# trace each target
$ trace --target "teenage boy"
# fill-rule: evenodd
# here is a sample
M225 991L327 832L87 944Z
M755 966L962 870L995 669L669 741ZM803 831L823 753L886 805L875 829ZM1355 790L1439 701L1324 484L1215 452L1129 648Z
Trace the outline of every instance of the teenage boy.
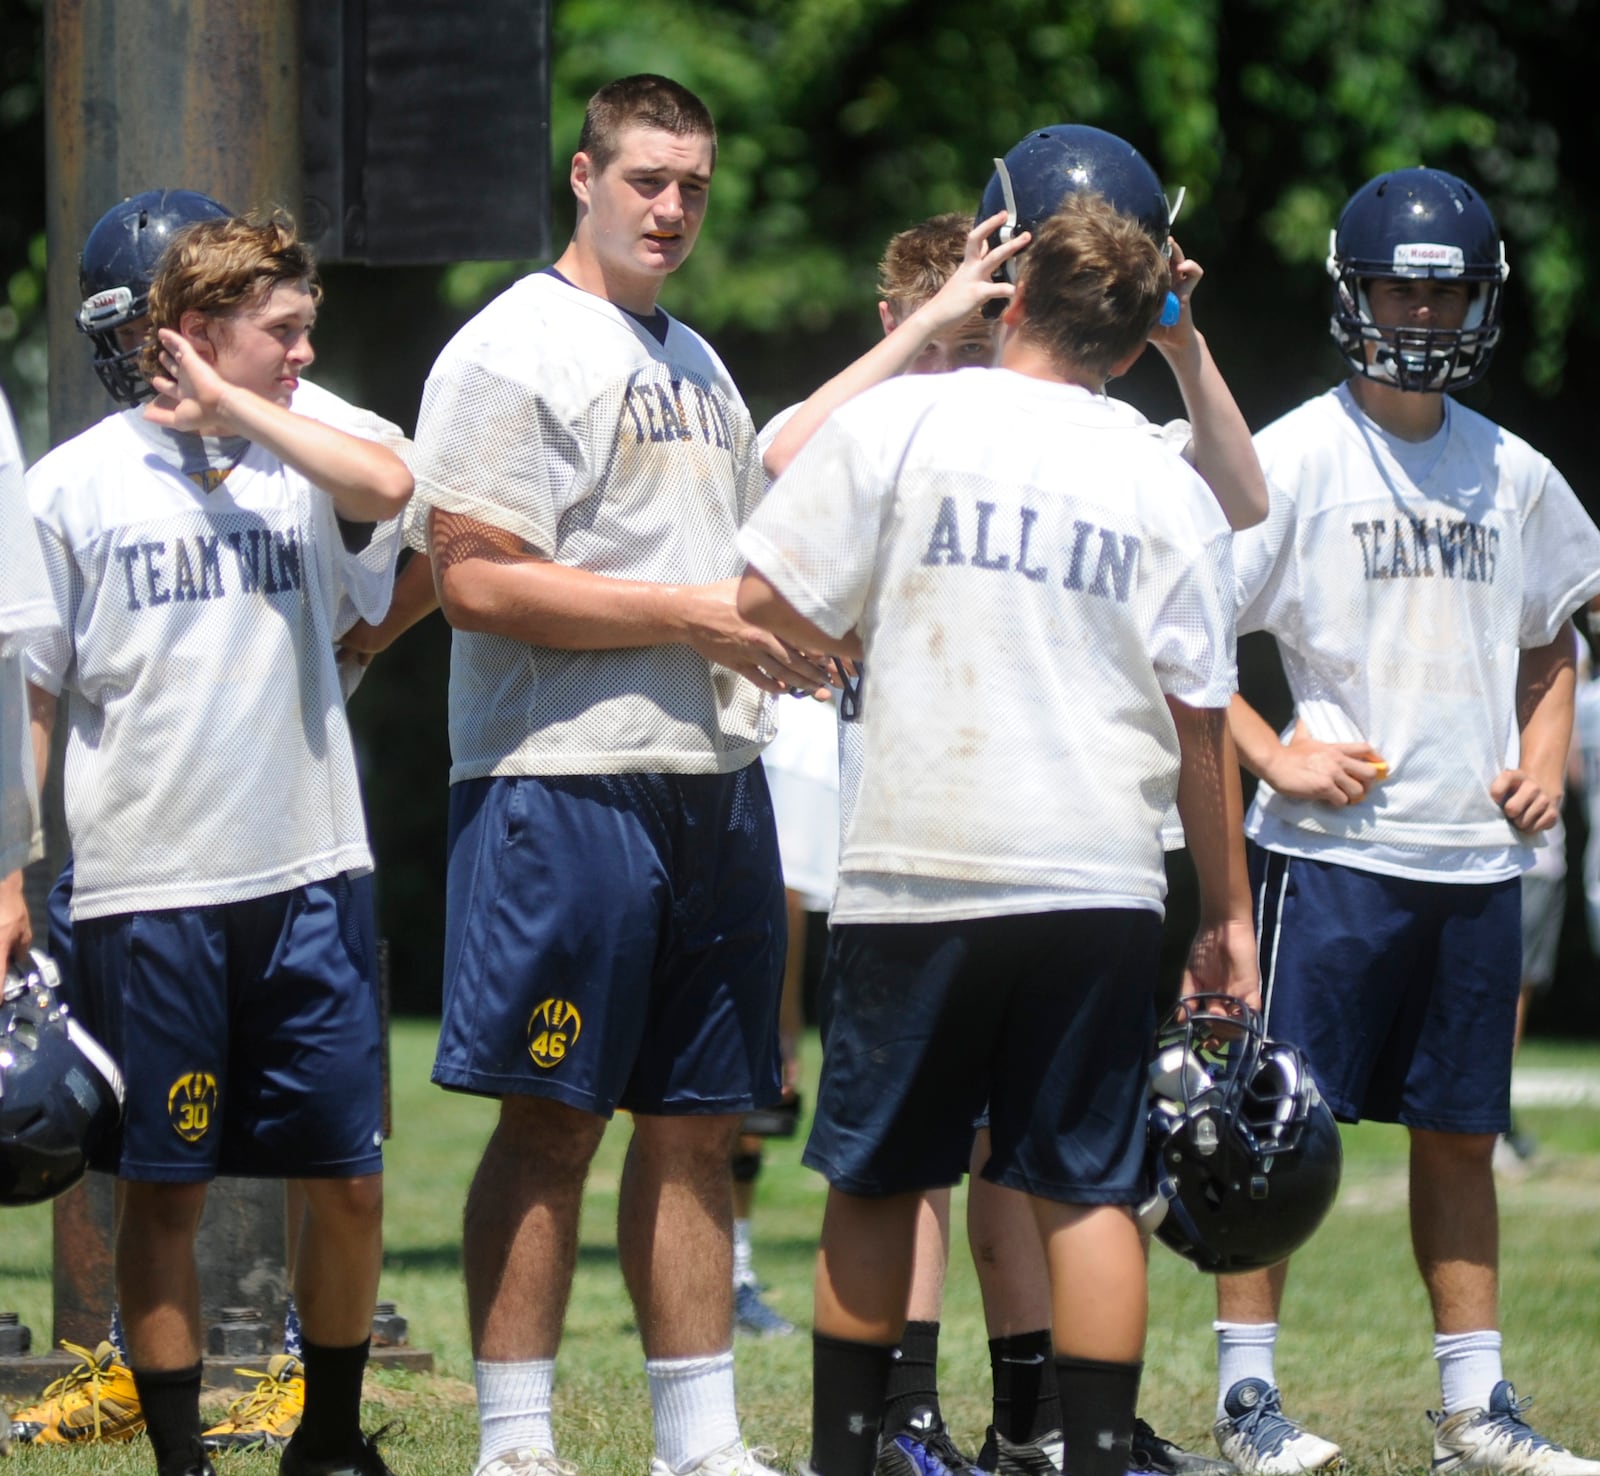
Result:
M611 83L591 98L569 176L578 209L572 241L551 268L520 280L446 346L428 381L417 433L421 499L431 507L431 557L444 611L454 628L450 704L452 775L444 1021L433 1078L443 1086L499 1098L499 1118L468 1196L463 1244L485 1476L547 1471L556 1457L549 1407L588 1165L616 1108L630 1110L634 1126L619 1201L619 1254L644 1345L660 1475L765 1473L740 1436L733 1385L730 1156L741 1116L778 1098L777 1010L785 941L783 886L759 752L772 733L769 693L822 684L823 671L736 612L736 530L765 488L753 427L736 389L708 343L657 306L658 292L696 244L717 158L714 124L701 99L669 79L643 74Z
M809 1162L830 1180L817 1279L812 1469L820 1476L866 1476L877 1459L877 1426L892 1353L905 1323L913 1231L922 1191L952 1184L967 1167L973 1121L988 1103L992 1143L984 1177L1031 1196L1049 1269L1066 1466L1078 1476L1119 1476L1127 1469L1145 1321L1144 1256L1131 1209L1143 1187L1143 1104L1164 880L1161 818L1176 797L1201 874L1202 918L1188 981L1253 998L1256 979L1234 781L1218 767L1229 749L1223 713L1234 683L1227 524L1203 481L1102 388L1142 353L1171 283L1163 251L1138 223L1087 194L1071 198L1032 239L1004 323L999 371L899 378L843 404L808 443L739 538L751 566L741 583L740 608L795 645L866 659L872 682L862 719L863 771L841 857L835 915L838 970Z
M1600 1463L1578 1458L1534 1432L1502 1370L1497 1304L1498 1222L1491 1158L1497 1135L1506 1131L1520 966L1519 877L1558 816L1572 718L1574 649L1567 618L1600 588L1600 535L1560 474L1527 444L1449 397L1485 373L1499 332L1506 257L1493 217L1476 189L1444 171L1412 167L1373 178L1347 201L1332 239L1333 332L1353 377L1270 425L1255 439L1273 496L1268 522L1236 540L1240 630L1275 634L1297 712L1281 740L1241 697L1229 719L1243 763L1262 779L1248 822L1269 1029L1304 1050L1323 1095L1340 1119L1399 1122L1409 1129L1412 1243L1431 1306L1443 1408L1434 1418L1433 1470L1596 1476ZM1218 1445L1243 1472L1281 1476L1334 1464L1341 1450L1283 1414L1273 1367L1286 1267L1218 1280Z
M1010 293L1005 267L1026 244L1029 213L1010 240L989 251L986 244L1006 217L997 215L974 226L968 218L945 213L896 234L887 245L879 270L879 317L886 337L802 404L776 418L761 432L769 471L779 473L834 407L894 374L940 373L994 362L997 324L983 306ZM1247 526L1264 516L1268 498L1246 425L1192 317L1192 295L1204 273L1166 234L1168 211L1153 169L1126 142L1098 129L1070 125L1029 136L1007 158L1024 162L1032 205L1080 188L1116 188L1116 202L1153 219L1167 248L1181 312L1150 336L1174 373L1192 421L1147 428L1195 463L1233 526ZM1048 1281L1026 1198L983 1179L989 1139L985 1126L975 1135L968 1202L968 1231L984 1300L993 1384L993 1419L976 1466L1008 1476L1047 1476L1060 1469L1060 1405L1051 1368ZM937 1361L949 1235L949 1191L937 1190L926 1195L919 1214L907 1326L892 1362L882 1425L878 1476L959 1476L975 1466L945 1427L938 1392ZM1165 1476L1226 1476L1228 1464L1184 1449L1136 1419L1130 1470ZM857 680L840 705L840 818L847 823L859 781L861 684Z
M37 752L44 754L62 690L72 690L65 793L76 866L72 904L75 987L81 1014L124 1066L129 1091L122 1139L106 1163L122 1180L115 1272L135 1383L161 1476L208 1471L197 1413L201 1372L194 1243L209 1181L219 1173L302 1179L308 1207L297 1285L307 1376L306 1417L280 1460L286 1476L382 1475L387 1467L358 1425L360 1388L381 1253L381 1093L366 831L332 643L341 611L381 618L391 578L374 545L393 544L412 477L393 451L301 416L288 408L307 365L319 294L312 257L283 218L201 220L166 255L151 289L142 374L160 398L102 421L42 459L27 482L64 633L30 646L28 670Z

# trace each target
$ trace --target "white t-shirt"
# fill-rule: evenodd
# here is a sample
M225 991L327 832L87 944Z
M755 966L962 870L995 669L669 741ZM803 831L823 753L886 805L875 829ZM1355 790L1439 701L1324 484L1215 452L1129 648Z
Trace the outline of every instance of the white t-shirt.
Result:
M0 394L0 878L43 855L37 789L22 654L28 638L60 626L25 491L23 458L8 404Z
M866 701L864 680L858 683L852 700L846 701L841 693L836 698L837 756L834 771L836 787L828 807L838 818L840 845L848 828L859 789L865 756L858 709ZM1131 427L1138 427L1193 465L1193 432L1188 420L1177 419L1161 424L1148 421L1136 408L1121 401L1110 401ZM801 406L797 403L777 413L761 429L758 442L764 455L782 428ZM1163 846L1168 851L1183 848L1185 840L1175 804L1163 820ZM780 847L784 847L784 813L777 788L773 791L779 826ZM783 725L784 703L777 706L779 730L774 749L786 743ZM765 754L770 778L774 760L772 748ZM811 831L805 830L808 853L815 853L809 844ZM829 876L830 895L835 869Z
M607 576L660 583L701 584L736 577L742 570L734 533L763 493L764 480L751 419L724 367L704 339L664 313L665 343L623 310L544 271L521 279L469 322L443 350L427 381L418 427L418 498L426 505L505 529L540 557ZM489 775L624 772L728 773L752 762L772 733L771 704L758 688L682 644L589 651L541 648L502 635L454 632L450 690L451 782Z
M1272 493L1269 517L1235 538L1240 633L1267 629L1276 637L1298 716L1320 740L1368 742L1390 768L1361 804L1340 808L1289 799L1262 783L1247 818L1247 833L1268 849L1414 878L1490 881L1515 875L1532 863L1529 841L1508 822L1488 793L1496 774L1517 763L1516 685L1520 650L1550 643L1570 614L1600 588L1600 533L1550 461L1487 419L1447 399L1440 435L1417 447L1386 437L1341 386L1308 402L1262 431L1255 442Z
M239 460L208 492L184 472L198 441L158 430L133 409L110 416L41 459L26 484L64 632L29 644L28 679L47 691L71 693L64 797L76 864L74 918L239 901L371 866L352 747L333 654L335 623L343 610L376 622L389 604L400 519L378 525L353 553L329 496L254 443L234 443Z
M869 672L862 724L863 776L842 849L835 922L940 920L1068 908L1122 906L1160 911L1165 890L1160 822L1176 790L1180 751L1165 697L1204 707L1225 707L1235 686L1228 526L1204 482L1127 407L1077 388L989 368L899 379L873 388L837 411L806 446L740 535L743 554L807 618L834 637L859 629Z

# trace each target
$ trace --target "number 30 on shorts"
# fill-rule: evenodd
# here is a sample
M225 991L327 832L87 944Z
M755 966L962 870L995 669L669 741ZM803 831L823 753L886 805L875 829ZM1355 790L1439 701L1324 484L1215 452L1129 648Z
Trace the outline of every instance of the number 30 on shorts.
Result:
M538 1067L549 1069L559 1065L576 1043L582 1028L578 1009L568 1001L552 997L544 1000L534 1009L528 1025L528 1050L531 1058Z
M208 1130L217 1107L218 1091L216 1078L210 1073L192 1072L178 1078L169 1089L168 1101L169 1117L175 1132L186 1142L197 1142Z

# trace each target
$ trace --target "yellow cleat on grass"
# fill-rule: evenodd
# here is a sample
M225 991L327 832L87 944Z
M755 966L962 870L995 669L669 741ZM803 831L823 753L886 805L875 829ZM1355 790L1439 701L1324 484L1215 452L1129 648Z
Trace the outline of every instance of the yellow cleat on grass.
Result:
M61 1346L83 1361L46 1388L39 1402L12 1415L10 1431L13 1441L43 1445L131 1440L143 1432L146 1424L132 1373L119 1359L116 1347L104 1340L93 1351L65 1340Z
M239 1369L235 1372L260 1380L254 1390L231 1403L226 1418L202 1434L203 1449L210 1453L236 1450L281 1449L300 1425L305 1403L304 1369L299 1358L286 1353L273 1356L264 1375L259 1370Z

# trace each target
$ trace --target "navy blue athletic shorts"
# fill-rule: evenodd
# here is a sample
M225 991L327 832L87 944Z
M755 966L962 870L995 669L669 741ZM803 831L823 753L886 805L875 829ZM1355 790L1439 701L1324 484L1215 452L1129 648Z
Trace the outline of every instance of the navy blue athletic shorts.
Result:
M759 762L727 775L644 774L496 777L457 783L451 792L443 1022L432 1079L443 1086L498 1097L509 1093L543 1096L603 1117L618 1109L661 1115L738 1113L775 1102L780 1094L777 1018L786 940L785 902L770 800Z
M954 1184L967 1169L975 1126L987 1103L992 1147L984 1178L1039 1197L1074 1204L1132 1204L1145 1197L1145 1108L1161 925L1158 913L1139 909L1092 909L936 923L842 925L834 928L818 1103L804 1161L845 1193L881 1196Z
M1248 845L1268 1034L1300 1046L1331 1109L1342 1121L1378 1120L1436 1132L1488 1134L1508 1130L1512 1055L1521 958L1519 878L1476 883L1416 881L1268 851Z
M278 1178L361 1176L382 1171L381 1051L371 877L336 877L259 898L207 907L166 909L76 921L73 927L76 1012L121 1065L127 1084L126 1114L119 1143L109 1144L95 1165L134 1181L203 1182L220 1175Z

